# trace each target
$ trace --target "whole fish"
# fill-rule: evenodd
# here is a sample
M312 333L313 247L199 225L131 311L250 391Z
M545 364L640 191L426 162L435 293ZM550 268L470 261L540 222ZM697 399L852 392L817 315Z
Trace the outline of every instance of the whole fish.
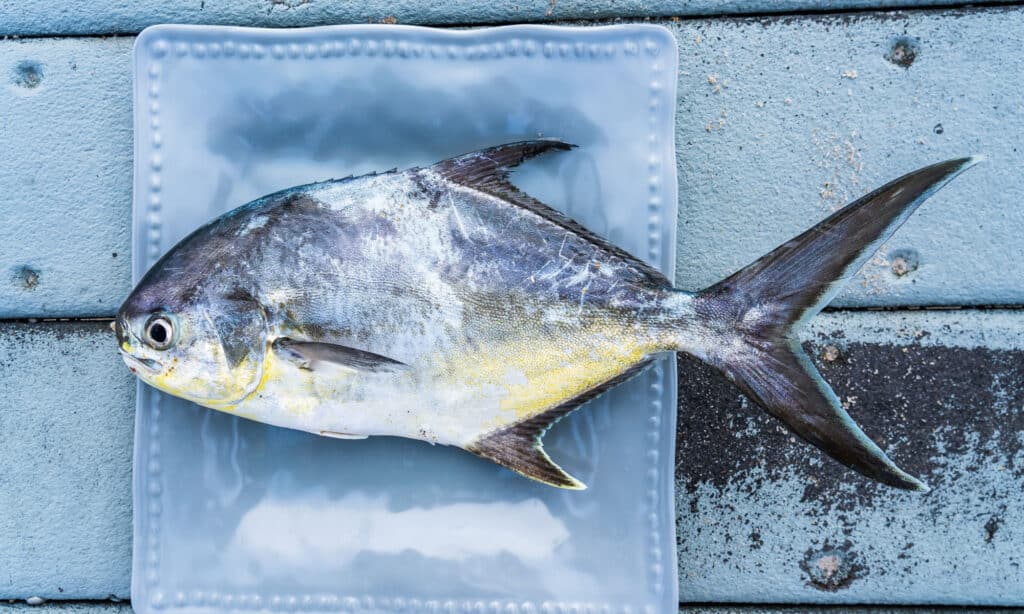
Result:
M588 400L643 369L659 352L686 351L718 368L749 397L803 438L853 469L894 487L923 490L926 485L900 469L857 427L801 348L796 334L927 197L978 159L950 160L915 171L867 195L723 281L695 294L676 290L660 272L516 188L508 179L512 168L536 155L573 148L558 140L534 140L501 145L423 167L303 185L268 195L220 216L183 239L150 269L121 307L113 325L124 361L145 383L207 407L263 422L332 437L399 436L462 448L548 485L579 490L585 486L551 461L540 439L552 424Z

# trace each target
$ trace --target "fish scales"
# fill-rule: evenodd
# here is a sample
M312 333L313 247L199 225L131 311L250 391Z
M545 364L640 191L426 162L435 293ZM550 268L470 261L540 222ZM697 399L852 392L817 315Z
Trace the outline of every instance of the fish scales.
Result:
M546 483L569 488L583 487L548 458L539 440L553 421L645 365L660 351L687 351L717 366L749 395L803 437L866 475L903 487L923 486L900 470L854 426L792 340L795 327L826 304L839 280L861 265L881 236L889 235L929 193L974 162L957 160L917 171L860 200L730 278L696 295L678 291L653 268L518 190L508 180L510 169L532 155L570 148L560 141L541 140L510 144L446 160L432 166L305 185L272 194L227 213L184 239L147 273L120 310L115 327L125 363L153 386L206 406L275 425L338 437L395 435L460 447Z
M321 337L331 342L372 348L411 366L413 370L366 387L385 386L391 393L404 388L401 399L388 397L389 408L367 407L378 430L370 434L415 435L440 443L466 446L482 431L532 416L615 375L655 349L653 335L626 328L620 312L632 313L640 300L654 301L659 295L637 280L614 276L627 266L597 246L530 212L474 190L449 184L428 171L420 170L325 185L304 195L325 210L322 216L337 220L318 231L318 241L331 247L334 266L300 270L302 288L346 288L343 298L321 294L293 298L288 304L292 322L317 322L327 333ZM270 205L282 218L269 227L281 236L269 244L285 246L295 230L279 204ZM365 432L371 425L317 417L317 430ZM289 274L292 268L276 261L288 247L266 253L260 268ZM426 418L419 414L412 425L403 418L407 412L392 415L390 408L422 405L432 408ZM366 271L379 269L384 282L368 285L344 270ZM281 323L281 335L291 335L291 321ZM375 398L370 390L355 392L358 398ZM272 283L277 288L290 282L283 278ZM444 190L444 197L435 199L433 190Z

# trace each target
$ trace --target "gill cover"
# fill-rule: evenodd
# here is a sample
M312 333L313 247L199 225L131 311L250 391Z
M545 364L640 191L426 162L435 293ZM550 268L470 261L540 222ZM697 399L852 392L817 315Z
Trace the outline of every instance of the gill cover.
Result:
M266 322L262 308L253 298L234 296L212 306L205 315L219 351L212 352L213 370L218 376L210 392L211 400L226 404L234 404L251 394L258 388L262 376L265 348L265 334Z

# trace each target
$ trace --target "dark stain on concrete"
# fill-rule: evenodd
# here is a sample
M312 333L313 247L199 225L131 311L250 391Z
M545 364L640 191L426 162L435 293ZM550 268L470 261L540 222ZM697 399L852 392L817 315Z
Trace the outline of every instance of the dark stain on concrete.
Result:
M938 466L944 459L972 455L987 464L1005 466L1016 478L1024 477L1024 466L1013 461L1024 446L1018 436L1024 430L1024 351L846 343L838 333L804 346L854 419L899 465L936 488L946 481L970 480L970 472L981 467ZM849 512L888 492L887 488L857 474L795 437L783 425L749 401L717 371L692 357L679 355L679 427L677 435L677 477L683 496L689 496L691 512L699 507L698 487L708 484L722 491L734 483L753 493L769 482L797 477L806 483L802 501L814 503L815 516ZM841 349L836 359L827 363L819 358L829 344ZM854 484L854 490L839 487Z
M22 266L15 269L14 279L15 283L24 289L30 291L35 289L40 284L40 274L38 270L29 266Z
M893 274L898 277L903 277L917 270L920 265L920 255L915 249L899 249L889 253L891 264L890 268Z
M993 515L987 521L984 526L985 536L985 543L991 543L996 535L1002 523L1002 520L999 516Z
M830 362L834 362L839 359L841 355L839 349L834 345L830 344L823 347L820 354L821 361Z
M760 549L763 545L761 533L756 529L751 532L749 536L751 544L751 549L754 550Z
M885 55L885 59L894 64L904 68L908 68L912 65L919 55L920 51L920 42L915 38L907 36L901 36L896 38L891 42L889 50Z
M307 6L311 3L311 0L268 0L268 12L277 9L289 10Z
M851 542L847 541L840 546L836 547L827 543L820 549L810 548L806 551L804 559L800 563L800 567L807 576L807 585L821 591L836 592L847 588L857 579L866 575L866 570L857 562L858 558L857 554L853 551Z
M8 321L0 323L0 337L10 348L27 347L37 347L43 338L49 337L64 343L58 344L59 352L66 357L82 350L79 342L93 338L97 335L109 334L109 321L56 321L36 322ZM0 351L0 372L15 367L14 358L5 359ZM116 350L111 344L111 356L118 360ZM13 351L6 354L10 357L18 356L18 352Z
M37 87L41 84L43 77L43 68L41 63L33 60L23 60L16 65L14 70L13 81L15 85L27 89L33 89Z

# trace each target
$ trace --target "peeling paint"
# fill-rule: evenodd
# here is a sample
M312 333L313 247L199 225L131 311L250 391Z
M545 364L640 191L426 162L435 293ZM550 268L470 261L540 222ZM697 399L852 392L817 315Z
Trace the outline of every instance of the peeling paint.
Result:
M849 588L854 581L865 574L866 570L857 563L857 555L852 549L852 544L848 539L841 546L835 547L827 543L820 549L809 548L806 552L805 558L800 562L800 567L808 577L807 584L814 589L833 592Z
M40 282L40 274L38 270L29 266L24 266L16 268L13 278L14 283L23 289L30 291L36 289Z
M1024 466L1018 458L1024 448L1019 438L1024 426L1024 352L846 343L840 360L825 362L818 366L856 421L907 470L936 486L951 478L942 459L963 455L970 449L984 454L985 461L1005 468L1011 477L1024 481ZM803 499L818 502L817 514L827 514L837 510L849 510L887 492L800 442L789 445L789 432L742 397L719 373L683 354L680 358L680 405L688 408L676 441L681 451L744 449L747 453L721 458L687 468L686 492L695 492L697 484L706 483L723 487L732 483L736 474L760 467L770 481L784 478L793 470L803 474L806 484ZM853 484L856 490L837 498L836 482ZM795 456L814 456L817 462L791 464ZM809 355L822 355L821 345L806 345ZM754 429L745 426L737 435L736 425L754 423Z
M16 86L26 89L34 89L40 86L43 79L43 67L40 62L31 60L23 60L16 65L12 80Z
M106 322L44 322L33 324L0 322L0 421L0 468L0 597L40 604L44 599L105 599L111 594L128 597L131 547L131 461L135 384L112 347ZM45 611L54 606L35 605Z
M1024 212L1014 204L1024 198L1024 183L1015 180L1024 155L1019 136L1004 139L1004 132L1024 125L1018 101L1007 87L1024 69L1024 56L1009 48L1002 32L1021 28L1024 11L992 8L958 11L868 12L799 16L686 20L666 24L678 32L680 67L678 128L680 201L676 284L696 292L744 266L845 204L913 168L976 152L989 156L984 170L928 201L894 237L890 245L836 297L835 306L1019 304L1020 283L1012 274ZM922 266L901 276L893 273L890 249L912 248L920 255ZM905 64L914 53L913 65L907 69L884 59L902 44L897 60ZM729 79L729 88L716 94L707 76ZM713 118L726 111L726 129L719 130ZM941 136L933 129L941 122Z
M892 63L903 68L909 68L917 58L920 51L920 43L916 38L905 36L901 36L892 41L889 51L886 53L885 58Z
M904 277L918 269L920 265L920 256L916 250L910 249L899 249L888 252L888 257L893 275L900 277Z
M677 467L681 593L699 601L731 600L839 603L917 603L921 602L1019 604L1024 515L1015 504L1024 485L1024 345L1002 338L1003 349L959 347L972 335L997 341L995 330L984 337L968 323L986 319L954 312L910 314L825 314L804 345L855 420L906 470L925 479L934 490L924 495L895 490L868 481L799 440L745 398L718 373L689 357L679 357L680 404ZM819 359L830 345L839 351L831 362ZM755 534L759 537L738 543L728 536Z

